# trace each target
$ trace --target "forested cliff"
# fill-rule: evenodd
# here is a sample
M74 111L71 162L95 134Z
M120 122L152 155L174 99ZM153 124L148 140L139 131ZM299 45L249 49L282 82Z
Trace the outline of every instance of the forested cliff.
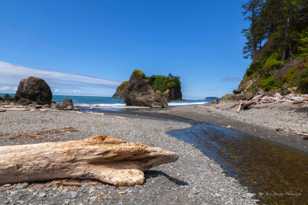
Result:
M243 31L247 40L244 49L244 56L253 60L238 88L235 93L240 93L244 96L250 96L254 95L258 92L278 92L285 94L292 92L301 93L308 93L308 0L249 0L243 7L245 17L250 23L248 28Z

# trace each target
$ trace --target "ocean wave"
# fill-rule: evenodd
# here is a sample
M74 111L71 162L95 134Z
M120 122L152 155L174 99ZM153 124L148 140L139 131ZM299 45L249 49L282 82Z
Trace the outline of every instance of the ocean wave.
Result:
M76 104L76 106L82 107L99 108L124 108L139 107L137 106L127 106L126 104L122 103L106 103L92 104L82 103L80 104ZM167 104L171 107L181 106L198 105L202 105L208 103L205 101L201 101L199 102L170 102Z
M171 102L167 104L170 106L181 106L196 105L200 105L207 104L207 103L206 101L203 101L199 102Z
M89 104L84 103L80 104L76 104L76 106L83 107L90 107L94 108L105 107L107 107L122 108L127 107L126 104L122 103L105 103L93 104Z

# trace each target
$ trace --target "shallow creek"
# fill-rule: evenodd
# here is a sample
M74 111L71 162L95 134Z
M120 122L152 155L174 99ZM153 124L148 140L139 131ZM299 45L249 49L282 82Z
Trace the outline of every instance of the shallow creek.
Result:
M108 114L124 115L129 117L148 118L164 120L173 120L191 123L191 128L180 130L173 130L168 132L169 135L177 138L191 144L200 150L205 155L218 163L224 170L227 175L237 178L241 184L247 187L252 192L256 194L256 198L260 200L260 204L279 205L308 205L308 154L289 147L240 132L236 130L225 128L215 125L194 121L188 118L177 117L170 115L156 113L138 112L130 111L128 112L104 112Z
M228 175L237 178L241 184L248 187L251 192L255 193L261 204L286 205L292 204L297 205L308 205L308 156L307 154L270 141L251 136L246 135L237 131L207 124L196 124L189 129L172 131L168 134L192 144L206 155L220 164Z

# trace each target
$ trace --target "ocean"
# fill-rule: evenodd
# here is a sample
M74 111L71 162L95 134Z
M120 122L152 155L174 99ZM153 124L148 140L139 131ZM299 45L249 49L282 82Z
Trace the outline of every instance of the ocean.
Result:
M106 97L86 96L70 96L54 95L53 97L53 101L57 102L61 102L66 98L72 99L75 105L78 106L82 107L86 107L101 108L99 107L106 108L108 107L113 108L126 108L126 106L123 100L115 98L110 97ZM184 99L186 100L179 101L175 101L169 102L169 106L178 106L193 105L207 104L209 101L205 100L192 100Z
M115 98L109 97L86 96L70 96L58 95L54 95L52 100L58 103L62 102L65 99L72 99L74 103L75 106L85 107L94 108L127 108L127 107L122 99ZM175 106L196 105L200 105L205 104L209 102L215 98L211 97L207 98L198 100L185 99L180 101L175 101L169 102L169 106ZM6 94L0 93L0 96L4 96ZM10 96L14 96L14 94L9 94Z

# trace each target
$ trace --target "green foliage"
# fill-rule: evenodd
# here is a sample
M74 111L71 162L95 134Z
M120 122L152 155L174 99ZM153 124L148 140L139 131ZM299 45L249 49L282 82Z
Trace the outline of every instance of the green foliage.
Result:
M296 86L296 81L298 73L298 71L296 67L293 67L289 69L283 78L283 81L289 86Z
M250 26L244 30L244 34L247 40L244 50L245 56L251 56L254 61L261 51L262 53L265 46L266 48L271 38L273 42L270 47L279 53L281 59L286 60L293 56L298 50L300 38L305 42L307 35L304 38L300 35L306 30L307 32L308 22L308 0L248 0L246 4L243 6L246 19L250 22Z
M181 89L181 83L179 77L173 76L172 75L166 76L159 75L155 75L150 77L150 82L154 90L159 90L160 92L164 92L169 89L176 88Z
M308 33L307 31L305 32L300 35L299 46L299 55L302 57L308 57Z
M298 82L297 80L298 87L297 85L298 89L299 92L307 94L308 92L308 68L307 68L305 69L304 69L298 77Z
M246 18L250 23L249 27L243 31L247 41L244 49L245 57L249 56L252 58L252 62L246 73L243 81L241 82L240 89L249 93L252 87L256 90L262 89L266 91L279 90L285 90L291 87L297 87L299 92L307 92L307 75L305 70L308 70L307 66L308 50L308 0L248 0L244 6L244 14ZM254 82L252 84L245 82Z
M256 63L252 63L249 67L246 73L247 78L248 77L251 76L255 73L259 71L261 68L262 70L262 64L259 62L254 62Z
M120 86L116 89L121 92L122 90L123 92L124 88L125 90L128 85L128 81L124 81L119 85Z
M263 90L268 91L270 91L275 90L280 88L282 83L277 79L272 76L270 76L266 78L261 80L260 82L260 86Z
M134 76L136 78L140 79L141 78L145 78L145 75L143 71L139 69L135 69L132 74L132 76Z
M278 69L283 65L283 62L279 60L279 57L277 53L273 53L272 55L267 58L264 65L264 69L265 69L269 71L271 70Z

